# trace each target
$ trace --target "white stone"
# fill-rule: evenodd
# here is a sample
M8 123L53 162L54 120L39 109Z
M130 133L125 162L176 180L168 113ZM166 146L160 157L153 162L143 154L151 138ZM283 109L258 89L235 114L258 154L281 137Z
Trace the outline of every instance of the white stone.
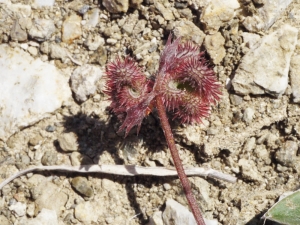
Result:
M244 112L243 116L243 120L247 123L248 123L252 122L255 112L252 108L248 107L247 107Z
M87 100L89 95L94 94L97 88L96 86L96 82L101 78L104 72L103 71L101 67L87 64L82 66L75 69L71 76L71 88L75 95L77 101L82 102Z
M39 7L49 6L53 6L55 2L55 0L36 0L34 1L35 5L37 5Z
M26 211L26 205L25 203L17 202L14 204L9 206L9 210L13 212L16 216L21 217L25 215Z
M73 14L66 18L67 19L63 22L62 29L62 41L69 44L73 42L73 40L78 38L82 35L81 22L82 21L81 17L75 14Z
M20 49L15 48L13 49L4 44L5 45L0 45L0 66L1 70L0 83L0 88L1 92L0 99L0 104L1 108L0 113L0 139L6 141L9 137L20 129L26 127L35 123L42 119L47 117L57 109L61 107L62 103L66 103L71 96L71 92L68 83L68 77L63 76L56 68L55 66L41 61L40 59L34 59L27 53Z
M256 8L256 14L250 17L246 17L243 23L243 24L246 28L248 30L252 32L256 32L264 30L264 31L270 28L278 18L285 10L289 5L292 1L293 0L264 0L264 3L262 7L260 7Z
M87 12L84 16L89 18L85 18L86 20L86 24L83 26L86 28L92 28L96 27L96 26L98 23L100 11L98 8L94 8L96 9L93 9Z
M50 39L51 35L54 33L55 29L54 21L49 19L45 19L37 18L33 20L33 25L29 31L29 34L32 38L37 40L38 41L42 41Z
M237 0L226 0L228 1L220 0L212 0L209 4L205 6L201 14L200 21L205 25L205 29L208 33L212 34L218 31L220 27L226 24L226 22L230 21L235 15L235 10L241 7Z
M257 47L257 48L252 49L243 57L232 81L233 87L236 93L243 95L254 94L256 95L261 94L268 93L276 97L282 95L287 87L288 83L288 75L291 56L295 48L298 31L297 29L288 25L284 25L284 26L272 33L263 37Z
M76 206L74 216L75 214L75 218L87 225L92 224L92 222L96 223L98 219L99 215L103 214L101 208L97 208L97 204L94 202L87 201L89 202L84 202L80 203ZM96 212L98 213L95 213Z
M162 216L163 218L164 225L195 225L197 224L192 213L185 207L179 203L172 199L168 199L166 202L166 207L164 211ZM208 220L204 218L205 224L208 225L218 225L218 221L216 220Z
M162 213L161 211L157 211L155 212L154 212L152 217L150 218L148 223L146 224L149 225L164 225L162 218Z
M292 89L293 102L298 103L300 103L300 55L297 55L293 56L291 61L290 76L291 87Z
M39 214L38 214L36 218L28 219L26 221L22 222L27 225L59 225L58 220L56 212L53 210L51 210L43 208Z

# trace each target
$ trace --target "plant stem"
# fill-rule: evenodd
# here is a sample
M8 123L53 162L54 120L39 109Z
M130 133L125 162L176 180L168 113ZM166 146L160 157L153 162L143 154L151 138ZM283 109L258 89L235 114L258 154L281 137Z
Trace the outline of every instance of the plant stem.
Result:
M192 193L191 187L188 179L186 175L178 152L176 147L175 142L171 128L167 118L166 111L161 95L157 95L156 98L156 102L157 108L161 123L167 143L171 153L175 166L185 194L192 211L193 214L198 225L205 225L205 223L200 209L197 204L196 200Z

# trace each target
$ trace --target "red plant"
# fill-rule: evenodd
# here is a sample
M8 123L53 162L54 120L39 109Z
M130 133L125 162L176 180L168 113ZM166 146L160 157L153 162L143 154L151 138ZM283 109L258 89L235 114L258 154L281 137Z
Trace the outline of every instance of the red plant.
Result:
M198 225L205 225L201 212L192 193L190 185L186 176L179 156L176 148L173 136L166 113L166 110L173 113L174 117L180 119L182 123L188 123L201 122L201 119L209 116L211 105L216 103L220 98L220 87L213 71L204 57L202 52L199 51L199 47L189 42L181 43L180 37L172 42L172 36L170 34L164 50L162 53L159 64L159 68L153 80L149 80L141 71L133 59L127 57L123 60L119 58L107 65L107 75L106 92L109 96L111 101L111 109L118 117L122 124L119 131L125 130L125 136L127 136L132 127L137 126L139 131L142 121L151 111L155 106L159 115L164 133L176 168L188 201Z

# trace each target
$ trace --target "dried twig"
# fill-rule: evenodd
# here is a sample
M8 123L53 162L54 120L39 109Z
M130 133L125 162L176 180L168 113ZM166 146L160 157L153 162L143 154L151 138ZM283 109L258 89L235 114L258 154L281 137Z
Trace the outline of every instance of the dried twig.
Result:
M29 168L25 170L20 171L3 181L0 185L0 190L7 184L16 178L22 175L35 171L63 171L85 173L100 173L120 175L127 176L178 176L177 172L175 168L157 167L144 167L133 165L91 165L71 166L67 166L62 165L58 166L40 166ZM209 177L218 179L232 183L236 183L236 177L220 172L210 168L203 168L197 167L199 168L186 168L185 171L186 175L191 176L196 176Z

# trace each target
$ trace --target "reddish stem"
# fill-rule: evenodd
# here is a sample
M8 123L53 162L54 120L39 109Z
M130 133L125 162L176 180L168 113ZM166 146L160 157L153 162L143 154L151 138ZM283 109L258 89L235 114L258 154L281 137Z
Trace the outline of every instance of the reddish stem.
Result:
M205 223L202 214L192 193L191 187L188 179L186 175L180 158L176 147L172 131L166 114L166 110L161 96L159 95L157 96L156 97L156 102L157 108L161 123L167 143L171 153L175 166L185 194L192 211L193 214L197 223L197 225L205 225Z

